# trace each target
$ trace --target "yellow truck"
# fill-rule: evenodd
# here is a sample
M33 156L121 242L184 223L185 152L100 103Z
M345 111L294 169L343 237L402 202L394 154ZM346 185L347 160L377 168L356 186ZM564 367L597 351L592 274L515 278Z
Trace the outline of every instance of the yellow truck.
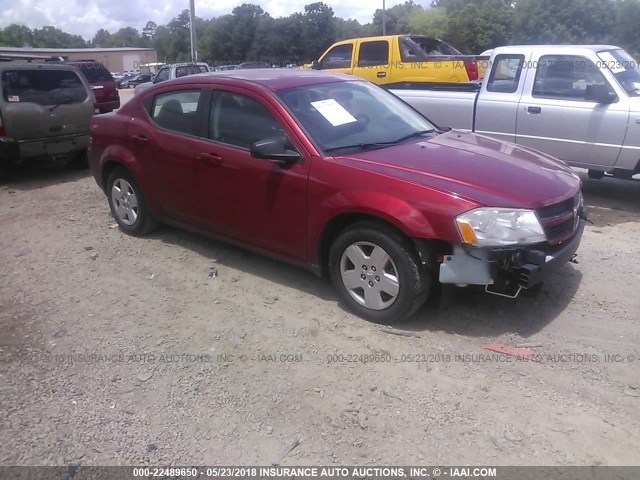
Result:
M479 70L479 64L476 56L466 56L447 43L437 38L420 35L391 35L385 36L350 39L334 43L319 59L311 64L311 69L328 70L355 75L381 85L399 87L416 83L454 83L475 81L481 78L483 72Z

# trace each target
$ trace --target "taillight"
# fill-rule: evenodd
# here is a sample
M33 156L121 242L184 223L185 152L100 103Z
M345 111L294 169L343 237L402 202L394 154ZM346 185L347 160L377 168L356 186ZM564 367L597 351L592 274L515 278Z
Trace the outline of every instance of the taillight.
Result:
M464 60L464 63L467 74L470 81L473 81L478 80L478 68L477 61L475 60Z
M0 114L0 136L4 136L5 134L5 130L2 122L2 118Z

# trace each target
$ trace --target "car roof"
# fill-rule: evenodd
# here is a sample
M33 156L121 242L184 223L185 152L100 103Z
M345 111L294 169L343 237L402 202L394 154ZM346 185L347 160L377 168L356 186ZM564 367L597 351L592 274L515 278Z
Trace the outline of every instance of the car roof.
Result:
M0 70L62 70L73 71L77 72L77 68L71 65L64 64L48 63L38 63L16 62L0 62Z
M565 53L569 55L578 52L590 51L597 52L620 49L620 47L603 44L595 44L593 45L513 45L501 47L497 47L494 51L497 53L510 53L515 52L519 53L534 52L540 52L552 54L560 54Z
M231 70L203 73L172 80L173 84L194 83L225 83L237 85L259 85L271 91L275 91L302 86L325 83L362 80L353 76L340 73L301 69L258 68L260 69Z

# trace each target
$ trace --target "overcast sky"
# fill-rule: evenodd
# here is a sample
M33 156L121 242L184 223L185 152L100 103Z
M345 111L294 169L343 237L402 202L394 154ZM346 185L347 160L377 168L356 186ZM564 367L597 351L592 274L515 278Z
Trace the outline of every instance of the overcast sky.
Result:
M189 8L189 0L0 0L0 28L13 23L22 24L33 29L51 25L69 33L82 35L86 40L91 40L99 28L104 28L113 33L120 28L129 26L141 30L149 19L159 24L165 24L182 11ZM312 4L315 0L196 0L195 7L196 15L203 18L210 18L230 13L233 8L243 3L258 4L273 17L287 16L295 11L302 12L305 4ZM326 4L332 7L336 16L344 18L353 18L364 24L370 22L376 9L382 8L383 0L324 0ZM401 3L405 0L386 0L386 8ZM432 0L419 0L415 2L427 7Z

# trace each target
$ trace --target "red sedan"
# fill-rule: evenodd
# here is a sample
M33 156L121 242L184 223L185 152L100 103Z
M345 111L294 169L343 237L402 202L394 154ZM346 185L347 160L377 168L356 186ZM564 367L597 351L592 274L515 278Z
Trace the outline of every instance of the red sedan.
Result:
M124 233L145 235L161 221L182 226L330 275L344 304L354 312L373 321L389 323L409 316L423 304L434 282L484 286L489 293L516 297L521 290L534 286L573 257L579 245L585 220L579 178L562 163L541 153L474 134L439 129L398 98L371 83L340 74L300 70L261 69L210 73L163 82L134 98L116 113L94 117L91 126L90 166L95 179L106 194L113 215Z

